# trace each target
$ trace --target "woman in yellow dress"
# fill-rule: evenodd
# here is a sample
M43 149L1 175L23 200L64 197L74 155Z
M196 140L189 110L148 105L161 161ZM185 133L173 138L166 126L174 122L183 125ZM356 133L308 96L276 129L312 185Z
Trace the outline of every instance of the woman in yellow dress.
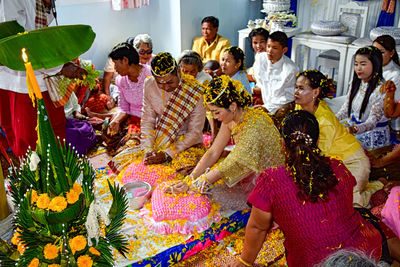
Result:
M211 193L222 209L240 210L247 207L246 200L248 195L255 185L255 178L264 169L284 163L284 157L281 150L280 135L268 114L258 108L250 108L251 102L251 97L240 82L231 79L225 75L212 80L205 92L204 99L208 109L212 112L215 119L219 120L222 124L217 136L211 147L201 159L188 178L189 183L181 182L174 185L171 191L179 193L190 189L189 184L203 193ZM217 163L232 136L236 144L225 159Z
M329 83L327 77L317 70L307 70L297 74L295 94L294 96L297 110L301 109L311 112L317 119L319 124L320 132L318 146L321 150L322 154L342 160L345 165L352 174L356 178L357 184L354 188L353 205L357 207L364 207L368 206L369 200L373 190L369 191L365 190L367 185L370 171L370 165L369 160L355 136L350 133L340 122L324 100L329 90ZM376 186L382 186L379 181Z

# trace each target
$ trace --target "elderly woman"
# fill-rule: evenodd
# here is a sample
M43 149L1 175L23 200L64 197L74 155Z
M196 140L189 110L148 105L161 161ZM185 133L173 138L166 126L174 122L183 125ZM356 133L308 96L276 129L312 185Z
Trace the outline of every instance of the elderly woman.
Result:
M147 34L139 34L134 38L130 37L125 41L132 45L137 51L139 55L140 64L145 64L150 65L151 60L154 55L152 54L153 50L153 46L151 37ZM114 73L116 73L115 67L113 62L111 58L109 58L104 69L103 82L103 89L106 95L110 95L110 86L111 82L115 77Z
M257 178L257 185L247 200L253 205L250 218L246 228L244 247L238 262L232 266L252 266L274 220L284 232L287 262L289 266L313 266L321 261L330 254L342 248L353 248L362 250L376 261L380 259L382 247L382 238L378 230L371 224L362 218L352 205L352 192L356 182L354 178L347 169L340 161L323 156L317 146L319 135L319 127L317 119L309 111L294 111L286 117L282 129L283 140L282 144L286 157L286 165L278 166L267 169Z
M261 110L247 107L251 104L251 96L243 87L241 83L224 75L218 78L214 78L207 89L204 96L208 109L213 113L214 117L223 123L212 146L202 158L188 178L190 182L195 179L192 186L205 193L210 189L213 196L223 209L238 210L247 208L246 199L248 195L254 187L256 175L266 168L283 164L284 160L280 144L279 133L268 114ZM226 158L218 164L216 164L232 136L236 145ZM188 185L182 182L177 184L170 190L174 192L182 192L190 189ZM207 172L208 168L212 168L211 172Z
M178 65L181 72L185 74L190 75L198 80L200 84L202 84L206 81L211 81L212 77L208 74L204 72L203 71L203 63L200 56L196 51L192 50L184 50L178 60Z

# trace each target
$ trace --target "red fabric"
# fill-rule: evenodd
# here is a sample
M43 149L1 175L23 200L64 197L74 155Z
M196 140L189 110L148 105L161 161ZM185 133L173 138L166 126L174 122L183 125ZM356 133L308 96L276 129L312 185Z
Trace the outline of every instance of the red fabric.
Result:
M107 102L109 99L109 97L105 94L92 94L86 102L84 106L84 110L86 107L90 108L90 111L98 113L100 113L107 109Z
M86 93L89 87L89 85L85 85L83 86L77 86L77 88L75 92L76 95L78 100L78 103L80 106L85 98Z
M33 108L31 100L27 94L18 93L6 90L0 89L0 123L6 135L7 141L16 157L20 157L25 154L29 145L32 149L36 149L37 134L35 129L37 125L37 112L36 108ZM63 139L65 138L65 115L63 107L55 108L47 91L42 93L43 97L55 135Z
M129 126L128 125L128 129L127 134L140 134L140 126L141 118L131 115L130 115L127 122Z
M353 207L353 188L356 183L355 179L343 164L336 160L332 160L331 166L339 181L335 188L337 192L329 192L329 202L325 204L321 202L314 203L301 201L297 198L298 188L293 179L286 171L285 167L275 167L265 170L258 178L257 185L247 200L255 207L267 212L271 212L274 219L285 234L285 240L284 244L287 251L287 261L289 266L313 266L321 261L330 254L342 248L353 248L361 250L376 260L380 258L382 241L380 233L368 222L364 220L361 216Z

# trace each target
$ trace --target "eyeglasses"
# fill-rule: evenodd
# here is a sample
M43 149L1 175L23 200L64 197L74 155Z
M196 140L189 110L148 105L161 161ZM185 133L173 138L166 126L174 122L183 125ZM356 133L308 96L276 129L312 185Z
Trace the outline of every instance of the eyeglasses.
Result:
M153 51L151 50L138 50L138 53L142 55L147 54L152 54Z

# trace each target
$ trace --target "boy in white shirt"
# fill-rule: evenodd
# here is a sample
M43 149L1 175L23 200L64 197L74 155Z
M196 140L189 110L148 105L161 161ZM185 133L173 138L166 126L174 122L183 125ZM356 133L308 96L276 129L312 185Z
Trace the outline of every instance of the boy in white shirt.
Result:
M267 52L257 53L254 65L254 75L257 82L260 86L261 93L264 104L263 105L274 120L277 125L278 126L287 113L294 109L294 96L296 75L299 71L299 69L293 61L284 54L288 51L288 39L285 33L277 30L269 35L267 43Z

